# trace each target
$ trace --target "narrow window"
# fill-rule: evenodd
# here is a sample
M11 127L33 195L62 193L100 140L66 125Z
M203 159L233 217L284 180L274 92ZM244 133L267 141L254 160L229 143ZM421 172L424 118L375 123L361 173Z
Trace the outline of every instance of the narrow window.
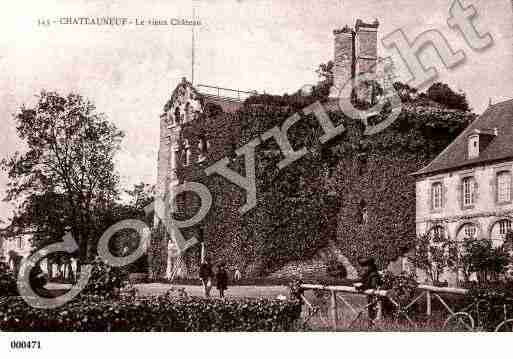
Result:
M175 121L177 124L181 123L181 119L180 108L177 106L175 109L174 115L175 119Z
M198 151L199 155L198 158L198 162L201 162L205 160L206 159L207 151L207 145L205 137L202 135L199 136L198 147Z
M186 138L184 141L183 158L183 162L184 166L188 166L188 165L192 164L192 152L189 141Z
M509 202L511 199L511 175L509 171L504 171L497 174L497 199L499 203L504 202Z
M508 220L501 220L499 223L499 234L502 235L506 235L507 233L511 228L511 222Z
M432 208L435 209L441 209L443 205L442 204L442 183L438 182L432 185Z
M470 177L468 177L463 179L463 205L466 206L470 206L474 204L475 196L475 183L474 178Z

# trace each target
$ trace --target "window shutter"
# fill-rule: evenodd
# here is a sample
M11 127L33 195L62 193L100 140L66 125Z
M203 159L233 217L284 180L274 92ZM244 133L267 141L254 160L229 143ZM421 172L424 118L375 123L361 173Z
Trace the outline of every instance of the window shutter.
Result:
M493 178L490 181L490 186L493 196L495 199L495 203L499 202L498 201L498 187L497 183L498 177L498 173L495 173Z
M513 178L511 176L511 172L508 172L509 180L509 195L508 202L511 202L511 197L513 194L513 187L512 189L513 183Z
M442 183L442 206L440 207L445 208L447 201L447 187L446 185Z
M473 195L474 195L473 201L473 205L476 205L477 201L479 197L479 188L478 181L474 178L473 177L474 191Z
M433 200L432 196L433 194L432 185L431 183L428 187L427 202L427 206L431 212L433 209Z
M458 184L457 192L458 194L458 201L462 210L463 206L463 179L461 179Z

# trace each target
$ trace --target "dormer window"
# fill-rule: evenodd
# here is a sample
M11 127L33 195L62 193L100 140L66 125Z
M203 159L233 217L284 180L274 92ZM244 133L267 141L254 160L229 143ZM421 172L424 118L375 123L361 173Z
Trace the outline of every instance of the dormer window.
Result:
M474 129L468 137L468 149L467 151L468 155L468 159L473 159L479 157L487 147L493 140L498 134L497 127L492 129Z
M468 158L470 159L477 158L479 155L479 136L477 133L476 135L472 135L469 137L468 144Z

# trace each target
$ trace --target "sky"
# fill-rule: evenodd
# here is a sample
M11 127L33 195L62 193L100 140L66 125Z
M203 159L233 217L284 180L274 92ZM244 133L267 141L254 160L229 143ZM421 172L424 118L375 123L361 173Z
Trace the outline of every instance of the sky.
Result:
M3 130L0 134L0 159L24 148L17 137L12 116L20 106L34 104L37 94L43 89L64 93L77 92L92 100L101 111L126 134L115 163L121 176L121 185L126 188L141 181L155 184L159 131L159 116L165 103L182 77L191 78L191 26L147 25L105 26L52 24L48 26L38 25L38 20L58 20L62 17L126 17L130 20L192 19L193 8L201 25L195 26L195 83L278 94L292 93L306 84L313 84L318 80L315 70L319 64L333 58L333 30L347 24L352 26L358 18L370 22L377 18L380 23L378 39L400 28L412 40L424 31L436 28L445 36L454 50L464 50L467 59L465 63L451 70L439 68L439 80L465 92L474 111L480 113L486 108L490 100L495 103L513 97L513 18L510 0L461 0L463 6L474 5L477 11L475 26L481 33L490 32L495 42L485 51L478 53L471 50L458 33L448 28L447 21L452 0L367 0L363 1L333 0L266 0L193 0L90 1L38 0L30 1L18 0L1 9L0 17L0 117ZM399 80L409 81L409 75L396 52L378 44L379 56L392 58L398 70ZM11 214L12 204L0 202L0 219L6 220ZM2 197L8 177L0 172L0 193ZM427 49L420 58L430 62L435 53Z

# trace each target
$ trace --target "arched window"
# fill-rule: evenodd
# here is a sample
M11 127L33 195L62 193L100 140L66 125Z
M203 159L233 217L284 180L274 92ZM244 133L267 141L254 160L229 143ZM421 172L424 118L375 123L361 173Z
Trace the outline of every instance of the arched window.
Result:
M205 160L206 159L207 151L207 142L204 135L200 135L199 137L198 144L198 162L201 162Z
M456 243L457 241L458 250L461 254L465 253L465 242L469 240L473 240L477 238L478 232L478 228L475 224L471 223L467 223L460 227L460 228L456 236Z
M432 240L437 239L445 239L447 238L445 228L440 225L436 225L430 229L428 233L430 237Z
M437 183L433 183L432 188L431 199L432 197L432 207L434 210L443 208L442 192L443 188L441 182L435 182Z
M462 229L464 234L465 238L475 238L477 235L477 229L475 225L473 224L465 224Z
M508 171L502 171L497 174L497 200L499 203L508 202L511 200L511 173Z
M499 222L499 234L501 235L505 235L510 231L511 227L511 221L507 220L502 220L500 221Z
M511 230L511 221L507 219L503 219L501 220L500 220L494 224L491 230L490 236L492 241L493 246L496 248L502 246L504 243L505 238L507 233Z

